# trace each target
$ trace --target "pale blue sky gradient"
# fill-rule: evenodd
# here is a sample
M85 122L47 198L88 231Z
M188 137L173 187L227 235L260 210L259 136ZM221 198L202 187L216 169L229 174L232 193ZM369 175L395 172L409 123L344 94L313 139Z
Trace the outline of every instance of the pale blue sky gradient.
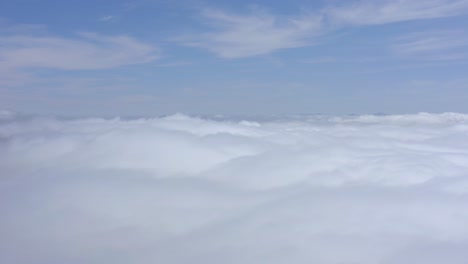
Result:
M457 0L341 1L335 0L313 1L177 1L148 0L128 1L57 1L18 0L0 2L0 108L29 113L71 115L142 115L147 116L182 112L192 114L277 114L310 113L344 114L357 113L468 112L468 0Z

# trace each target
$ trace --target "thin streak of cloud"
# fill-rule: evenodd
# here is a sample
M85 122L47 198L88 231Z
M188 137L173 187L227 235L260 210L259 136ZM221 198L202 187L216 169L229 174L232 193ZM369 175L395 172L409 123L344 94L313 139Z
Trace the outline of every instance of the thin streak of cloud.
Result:
M103 16L99 18L99 21L106 22L108 22L113 20L117 17L110 15L105 15L107 16Z
M241 15L231 14L218 10L204 10L203 15L209 24L219 29L215 32L203 34L202 36L186 42L185 45L205 48L223 58L239 58L267 54L280 49L295 48L307 46L311 44L310 38L318 33L321 28L321 17L298 17L282 19L276 16L263 12L259 12L247 15Z
M390 0L380 1L366 1L355 2L342 6L329 8L324 11L334 23L349 25L372 25L385 24L397 22L414 20L438 18L454 16L465 14L468 12L468 0L430 0L424 1L406 0L388 1Z
M150 45L146 44L127 36L108 36L91 33L81 33L75 38L69 38L49 36L14 35L0 38L0 68L3 67L16 69L33 68L45 68L67 70L98 69L112 68L130 64L136 64L149 62L155 60L159 57L157 49Z
M465 50L468 46L468 36L465 32L457 31L440 31L438 32L421 32L402 37L393 46L393 50L401 56L429 60L460 60L468 58L468 54Z
M394 1L365 1L350 1L343 5L330 5L314 13L292 16L280 16L268 13L261 10L255 10L249 14L235 14L219 10L208 9L202 12L202 19L213 28L212 32L199 34L195 36L181 38L183 45L203 48L215 54L219 57L228 59L249 57L268 54L284 49L298 48L312 45L317 42L317 38L328 32L333 32L339 29L355 26L362 26L377 25L407 21L448 17L468 14L468 0L439 0L417 1L402 0Z
M332 57L321 57L317 58L301 60L300 62L306 64L320 64L336 62L337 60L336 58Z
M192 62L188 61L173 61L175 62L159 63L156 65L154 66L161 67L173 67L188 66L193 64Z
M77 34L73 37L67 37L55 36L48 33L43 26L27 25L18 25L2 31L0 37L0 85L15 86L32 82L35 78L31 70L42 69L65 70L92 70L116 68L127 65L147 63L156 60L160 57L158 48L125 35L110 36L86 32Z

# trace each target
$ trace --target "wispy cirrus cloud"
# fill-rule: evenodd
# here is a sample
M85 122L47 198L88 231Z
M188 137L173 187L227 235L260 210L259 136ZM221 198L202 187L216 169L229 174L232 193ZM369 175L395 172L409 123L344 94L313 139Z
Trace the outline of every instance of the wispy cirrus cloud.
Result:
M290 17L284 18L261 11L245 15L240 15L228 13L220 10L204 10L203 17L209 25L217 29L213 32L203 34L199 37L193 38L185 42L186 45L204 48L223 58L239 58L266 54L280 49L295 48L306 46L311 44L311 37L318 34L322 28L321 23L321 17Z
M336 62L337 60L336 58L332 57L320 57L316 58L306 59L300 61L301 63L308 64L320 64Z
M99 21L105 22L109 22L116 19L116 16L110 15L105 15L107 16L103 16L99 18Z
M364 1L353 1L343 6L327 8L324 11L333 23L349 25L375 25L414 20L440 18L460 15L468 13L468 0L398 0L370 1L366 0Z
M393 46L393 51L402 56L427 60L459 60L468 58L468 53L466 49L468 48L468 34L463 31L437 31L433 32L419 32L399 38Z
M89 70L106 69L118 67L126 65L145 63L153 61L159 58L159 52L157 48L149 44L140 41L128 36L123 35L115 36L110 36L86 32L87 33L79 33L71 37L65 37L52 35L43 30L39 32L32 30L14 32L10 31L4 31L0 38L0 74L3 84L17 84L23 82L31 69L77 70Z
M248 14L236 14L218 10L209 9L202 12L201 16L204 22L213 28L210 32L183 38L182 42L186 45L203 48L215 54L219 57L228 59L248 57L268 54L283 49L288 49L309 46L317 42L317 38L324 34L348 27L377 25L408 21L448 17L468 14L468 0L438 0L416 1L403 0L393 1L347 1L346 4L335 5L331 4L320 9L313 13L301 14L293 16L280 16L257 9Z
M108 36L91 33L80 33L75 38L70 38L51 36L16 35L0 37L0 66L6 66L10 68L46 68L68 70L95 69L101 69L117 67L130 64L146 63L157 59L159 55L157 51L154 47L127 36Z

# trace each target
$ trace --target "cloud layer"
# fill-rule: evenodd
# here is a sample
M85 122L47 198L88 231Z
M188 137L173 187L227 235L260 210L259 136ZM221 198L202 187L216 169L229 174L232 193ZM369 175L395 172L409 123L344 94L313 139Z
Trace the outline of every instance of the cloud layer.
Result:
M247 57L269 53L279 49L296 48L310 45L310 39L317 34L321 29L321 18L316 16L315 20L311 17L281 18L262 11L253 13L249 15L239 15L231 14L218 10L206 10L202 13L212 26L219 28L219 32L206 33L187 43L187 45L205 48L213 52L223 58L234 58Z
M4 36L0 38L0 68L11 68L15 69L34 68L44 68L68 70L95 69L100 69L111 68L131 64L144 63L154 60L158 57L156 51L152 46L142 43L128 36L105 36L92 33L80 33L77 38L66 38L50 36L20 35Z
M468 0L440 0L418 1L401 0L397 1L365 1L345 1L345 4L329 4L313 12L306 12L302 14L289 16L272 14L260 9L254 9L248 14L236 14L218 10L208 9L202 12L202 19L213 28L210 33L205 33L184 41L186 45L204 48L223 58L240 58L268 54L278 50L310 46L317 42L317 38L324 34L348 27L378 25L408 21L449 17L468 14Z
M110 36L87 32L77 34L71 37L61 37L47 34L44 28L33 26L21 26L0 32L0 46L0 85L12 86L25 83L34 76L33 71L45 69L60 70L92 70L116 68L121 66L151 62L159 58L159 50L153 45L149 45L126 35Z
M69 120L23 117L4 110L0 115L0 234L0 263L312 263L323 264L356 263L368 264L435 263L463 263L467 260L468 230L466 223L468 216L468 115L451 113L392 116L359 116L351 117L301 116L269 121L219 121L178 115L151 119L87 119Z
M441 18L466 14L468 11L468 0L462 0L400 0L394 1L390 0L376 1L354 1L344 6L328 8L327 12L331 19L337 22L354 25L375 25L414 20Z
M415 33L400 38L393 48L396 53L403 56L427 60L438 60L442 61L453 60L462 60L467 58L468 54L465 50L468 45L468 35L463 31L438 31L434 32L423 32Z

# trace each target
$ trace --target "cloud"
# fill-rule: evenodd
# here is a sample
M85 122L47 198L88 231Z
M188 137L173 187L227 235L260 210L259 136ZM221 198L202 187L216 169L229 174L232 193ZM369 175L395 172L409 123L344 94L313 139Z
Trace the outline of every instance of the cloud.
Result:
M30 82L33 79L31 75L26 72L22 71L18 71L18 69L16 69L12 68L7 65L1 65L2 63L0 62L0 85L7 86L14 86L19 85L26 82Z
M377 25L416 20L441 18L468 14L468 0L438 0L416 1L405 0L391 1L365 1L347 1L343 5L329 4L313 13L306 13L295 15L283 16L271 14L261 10L255 9L249 14L235 14L219 10L208 9L201 13L203 21L212 28L211 32L188 37L180 38L184 45L203 48L215 54L219 57L228 59L249 57L267 54L284 49L298 48L316 44L319 37L339 30L357 26Z
M9 35L0 37L0 68L15 69L23 69L42 68L66 70L104 69L117 67L131 64L146 63L154 60L158 58L158 53L156 49L150 45L138 41L128 36L108 36L91 33L81 33L73 38L69 38L46 35Z
M459 60L468 58L468 53L465 51L468 46L468 35L463 31L437 31L435 32L423 32L415 33L399 38L397 42L393 45L393 49L397 54L408 57L426 60Z
M108 15L104 16L103 16L99 18L99 21L106 22L112 21L112 20L116 19L116 16Z
M336 58L332 57L319 57L317 58L309 59L305 59L300 61L301 63L310 64L320 64L336 62L337 61Z
M45 27L37 25L19 25L8 27L0 33L0 85L15 86L37 82L35 70L49 69L56 70L94 70L107 69L136 64L147 63L158 59L160 55L158 48L125 35L110 36L87 32L79 33L71 37L54 36L48 33Z
M382 1L369 1L354 1L340 7L333 7L326 9L327 16L335 23L349 25L375 25L414 20L440 18L460 15L468 13L468 0L462 0L404 0L390 1L386 0Z
M0 231L0 263L191 263L302 263L335 264L339 263L386 264L422 262L435 263L465 263L468 241L467 214L468 176L468 115L455 113L378 116L299 116L267 121L210 120L178 115L149 119L105 119L95 118L68 120L25 116L7 111L0 111Z
M11 119L15 118L16 114L15 112L8 110L0 110L0 121L8 120Z
M302 47L311 45L311 37L317 34L321 29L321 17L301 17L283 18L269 14L265 12L256 10L252 14L246 15L241 15L231 14L218 10L205 10L202 15L207 21L207 23L218 29L216 32L203 34L199 37L186 40L186 45L204 48L223 58L239 58L267 54L277 50L284 49Z

